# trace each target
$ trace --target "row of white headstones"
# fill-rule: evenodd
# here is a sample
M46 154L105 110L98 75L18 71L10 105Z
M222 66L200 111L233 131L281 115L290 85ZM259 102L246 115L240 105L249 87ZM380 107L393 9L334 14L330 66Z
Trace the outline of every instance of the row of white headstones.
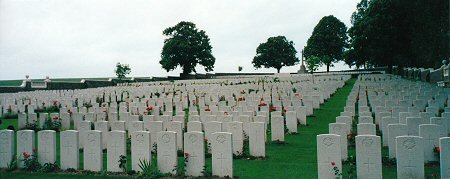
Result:
M357 128L357 136L355 136L357 173L358 178L382 178L381 149L381 138L376 135L376 127L366 100L367 94L365 89L361 90L357 82L349 97L345 110L340 116L336 118L336 122L329 125L330 134L317 135L319 178L335 178L336 171L342 171L342 160L347 160L347 137L353 122L352 118L355 111L356 94L359 94L359 116ZM450 119L444 118L439 119L441 125L433 124L428 124L437 121L436 117L427 117L429 122L424 124L419 123L420 117L406 117L406 124L398 123L398 112L396 117L393 115L383 116L380 125L386 125L386 129L383 132L383 144L389 145L389 154L391 159L396 157L397 165L397 178L424 178L424 163L438 160L434 152L435 147L440 146L440 156L441 178L450 178L450 138L446 137L447 129L446 121L450 121ZM391 123L386 120L397 119L397 123ZM418 131L414 132L417 127ZM370 115L364 114L368 112Z

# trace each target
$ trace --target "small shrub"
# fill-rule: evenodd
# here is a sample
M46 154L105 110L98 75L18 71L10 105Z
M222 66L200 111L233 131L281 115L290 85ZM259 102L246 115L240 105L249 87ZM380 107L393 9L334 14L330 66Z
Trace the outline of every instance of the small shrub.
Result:
M59 170L59 166L55 163L57 162L53 163L46 163L43 165L42 166L39 170L40 172L47 173L51 173L55 172Z
M7 167L6 171L12 171L16 169L17 169L17 158L15 157L14 156L8 164L7 163Z
M139 163L138 165L141 170L140 175L140 176L145 177L150 177L152 174L152 166L150 162L146 160L140 160L139 158Z
M31 155L27 153L24 152L22 155L23 155L23 159L22 159L24 167L23 168L24 170L34 172L38 171L41 167L41 166L38 161L38 157L36 153L34 153Z
M122 172L126 172L126 169L127 157L123 155L121 155L118 162L119 162L119 168L120 168L124 171Z

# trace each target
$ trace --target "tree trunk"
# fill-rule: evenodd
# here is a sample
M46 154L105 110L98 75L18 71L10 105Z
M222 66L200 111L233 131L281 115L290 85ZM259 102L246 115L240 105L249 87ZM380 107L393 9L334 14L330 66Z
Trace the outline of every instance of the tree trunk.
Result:
M327 64L327 72L329 72L329 70L330 64Z
M282 68L277 68L277 73L280 73L280 69Z

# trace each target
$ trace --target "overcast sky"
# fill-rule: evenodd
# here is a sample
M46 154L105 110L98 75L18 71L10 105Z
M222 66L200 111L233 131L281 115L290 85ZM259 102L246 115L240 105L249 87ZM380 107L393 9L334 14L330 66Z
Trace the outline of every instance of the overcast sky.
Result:
M318 21L324 16L333 15L350 27L350 17L359 0L176 0L64 0L0 0L0 79L23 79L26 74L34 78L43 78L48 75L52 78L115 77L114 70L116 62L129 64L132 70L130 76L177 76L181 71L180 67L168 73L160 67L159 61L164 38L162 32L165 28L176 25L179 21L190 21L196 24L199 29L205 30L210 39L216 61L214 72L237 72L239 66L243 66L243 72L277 72L273 68L255 70L251 63L258 45L266 41L268 37L282 35L293 41L298 52L297 57L301 57L300 53ZM296 72L300 65L289 67L283 67L280 72ZM340 64L330 70L348 69L348 66ZM204 73L202 66L197 66L198 73ZM319 69L325 70L326 66Z

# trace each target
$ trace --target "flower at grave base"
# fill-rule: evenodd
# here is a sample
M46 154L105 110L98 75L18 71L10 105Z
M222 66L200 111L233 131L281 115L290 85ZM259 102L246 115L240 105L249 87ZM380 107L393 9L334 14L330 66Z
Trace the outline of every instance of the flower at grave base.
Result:
M58 102L59 101L55 100L53 102L53 106L57 106Z
M269 112L272 112L277 110L276 107L270 107L269 110Z
M240 97L239 96L238 101L244 101L245 99L245 97Z
M99 98L98 101L98 103L102 103L103 102L103 98Z
M23 154L24 159L28 159L30 156L31 155L25 152Z
M205 111L212 111L208 108L206 108Z
M59 118L60 117L56 116L51 119L55 120L59 120Z
M260 107L263 106L267 106L267 103L263 103L263 102L257 105Z
M440 151L440 147L438 145L436 148L435 146L435 150L434 148L435 152L437 152L439 153Z
M224 115L228 115L228 112L224 112Z
M191 155L189 153L184 153L185 158L187 158Z
M153 108L154 107L150 106L146 108L147 111L151 111Z
M107 110L103 110L104 113L107 113Z
M335 162L331 162L331 165L334 166L336 165Z
M300 96L300 94L298 93L294 93L295 96Z
M106 104L103 104L102 107L106 107Z
M283 111L283 114L286 114L287 110L285 108Z

